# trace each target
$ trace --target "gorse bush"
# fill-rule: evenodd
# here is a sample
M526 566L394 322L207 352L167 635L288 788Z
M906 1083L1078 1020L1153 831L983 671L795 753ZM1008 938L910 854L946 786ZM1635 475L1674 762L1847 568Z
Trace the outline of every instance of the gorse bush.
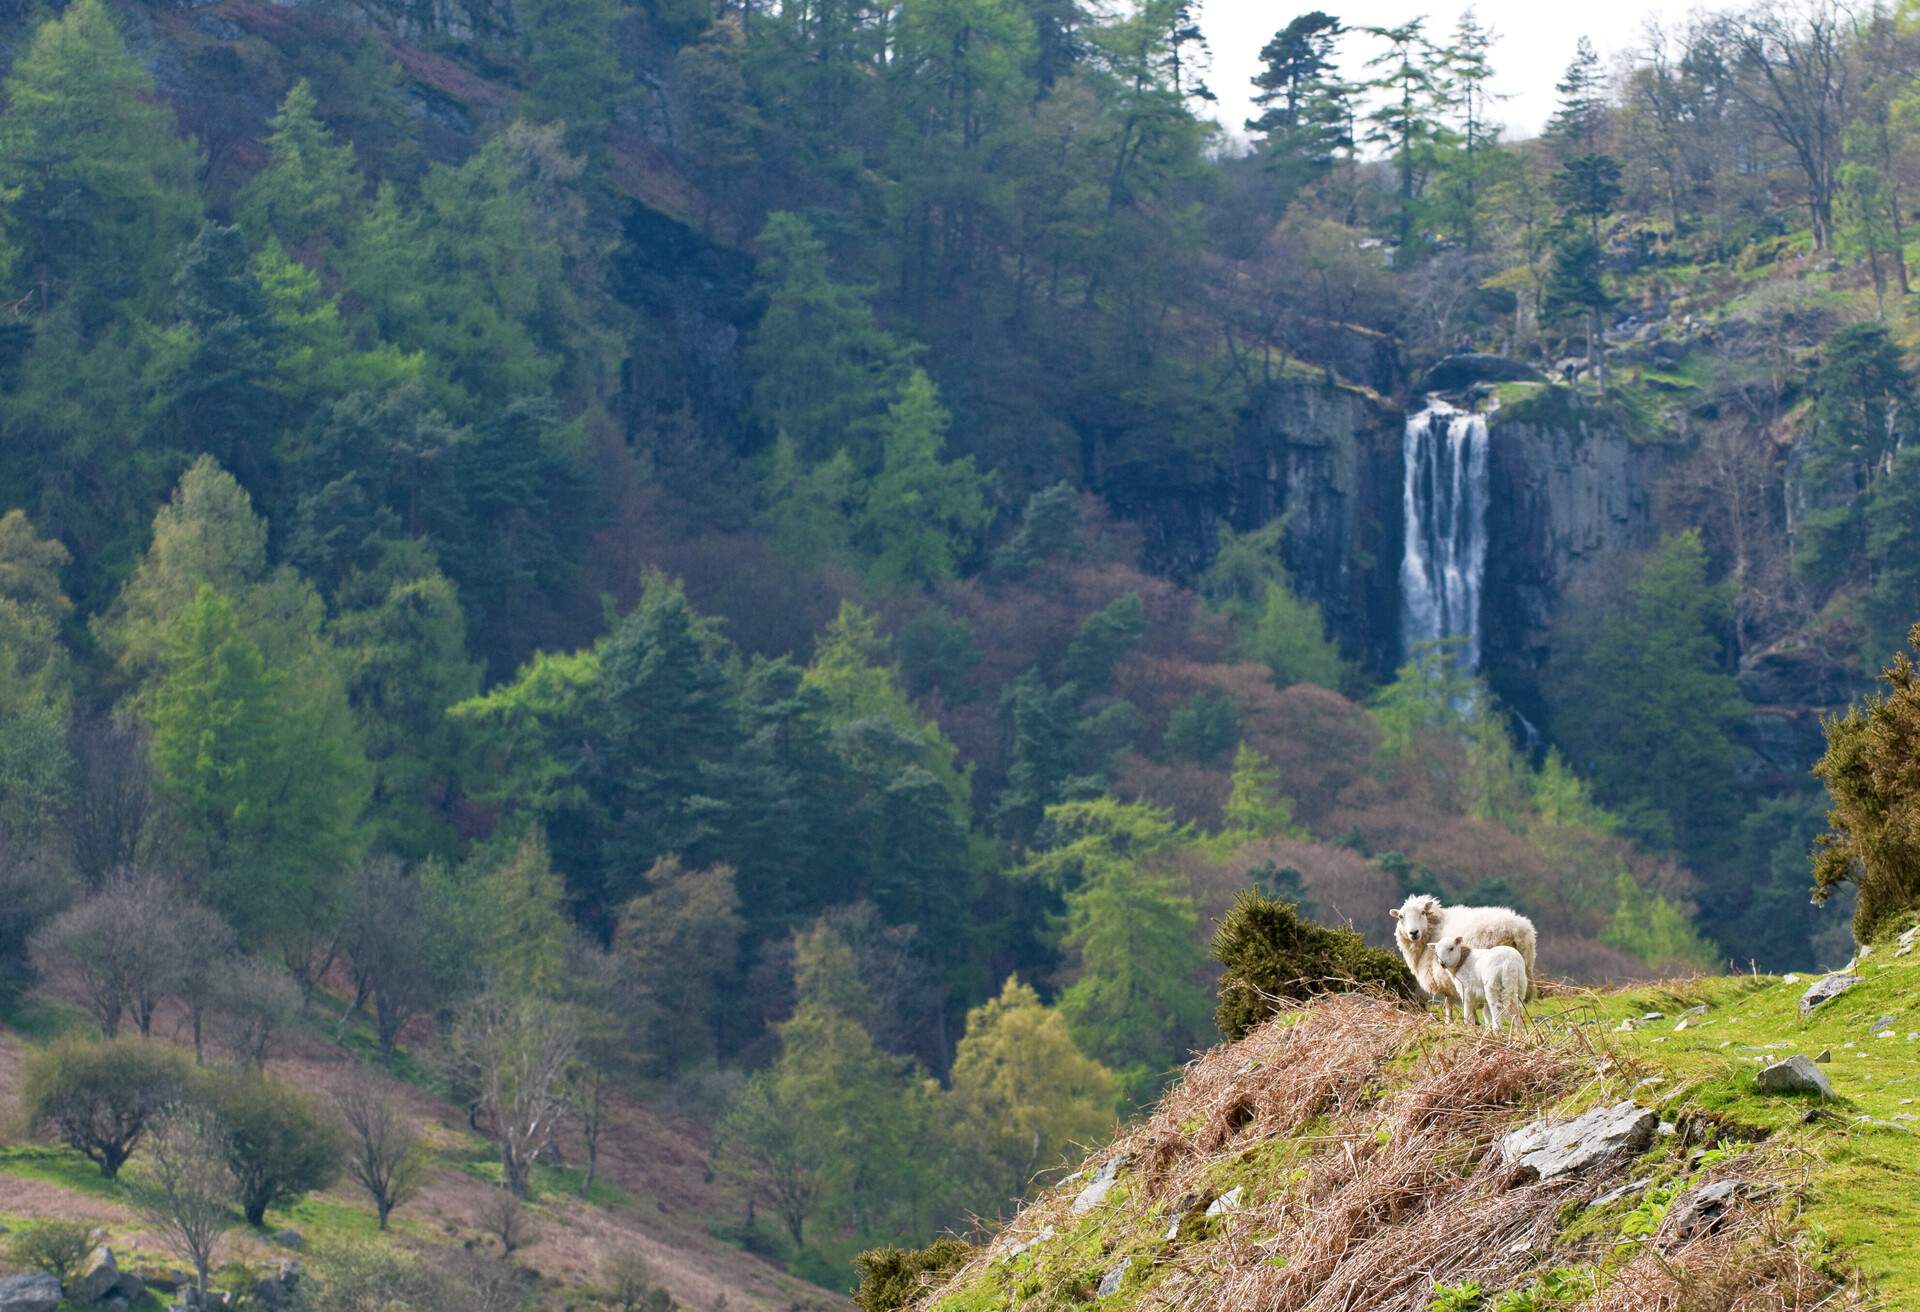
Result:
M1220 1000L1214 1018L1222 1036L1236 1041L1274 1013L1276 999L1299 999L1372 985L1411 999L1419 988L1397 952L1369 947L1355 930L1324 927L1302 917L1294 904L1249 891L1242 894L1218 926L1212 944L1213 957L1224 967L1219 986Z
M861 1253L854 1263L861 1280L853 1301L864 1312L898 1312L908 1306L921 1291L936 1278L959 1267L973 1252L972 1246L959 1239L941 1238L921 1249L881 1248Z
M1831 794L1830 830L1818 838L1814 868L1814 898L1823 901L1845 882L1858 885L1854 924L1855 938L1864 944L1908 909L1920 905L1920 674L1908 652L1899 652L1881 676L1888 690L1825 722L1827 750L1814 769ZM1920 648L1920 623L1908 635L1909 644Z

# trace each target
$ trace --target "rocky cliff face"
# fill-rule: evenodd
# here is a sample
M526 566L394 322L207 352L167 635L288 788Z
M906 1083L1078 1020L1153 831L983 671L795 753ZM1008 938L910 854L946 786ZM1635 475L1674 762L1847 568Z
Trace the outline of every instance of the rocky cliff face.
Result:
M1658 537L1655 495L1674 458L1670 448L1636 444L1619 428L1578 405L1535 402L1490 416L1488 554L1482 618L1484 671L1498 695L1535 724L1543 723L1538 677L1548 655L1548 628L1559 605L1597 566L1652 545Z
M1247 532L1285 517L1285 561L1297 588L1321 606L1330 629L1348 653L1376 671L1390 670L1398 657L1398 557L1401 526L1399 451L1402 420L1399 413L1362 390L1291 380L1260 390L1242 413L1221 460L1172 470L1119 468L1107 471L1099 486L1118 513L1139 523L1145 532L1149 567L1187 581L1209 565L1218 548L1221 524Z

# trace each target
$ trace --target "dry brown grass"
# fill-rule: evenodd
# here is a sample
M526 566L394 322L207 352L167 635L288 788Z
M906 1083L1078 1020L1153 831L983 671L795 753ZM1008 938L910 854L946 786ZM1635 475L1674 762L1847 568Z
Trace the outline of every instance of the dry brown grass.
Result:
M1722 1224L1712 1231L1678 1242L1670 1235L1661 1236L1615 1274L1600 1294L1580 1305L1580 1312L1811 1312L1817 1308L1838 1310L1859 1306L1858 1299L1813 1262L1809 1254L1766 1202L1744 1201L1731 1209Z
M1430 1059L1406 1086L1380 1105L1357 1107L1337 1125L1335 1149L1320 1153L1304 1177L1277 1197L1234 1217L1225 1243L1177 1294L1169 1286L1167 1304L1181 1308L1259 1307L1273 1312L1424 1309L1436 1279L1480 1278L1491 1283L1528 1269L1532 1251L1549 1236L1560 1199L1593 1181L1502 1189L1501 1173L1482 1163L1494 1141L1536 1102L1565 1094L1577 1082L1578 1063L1561 1049L1479 1032Z

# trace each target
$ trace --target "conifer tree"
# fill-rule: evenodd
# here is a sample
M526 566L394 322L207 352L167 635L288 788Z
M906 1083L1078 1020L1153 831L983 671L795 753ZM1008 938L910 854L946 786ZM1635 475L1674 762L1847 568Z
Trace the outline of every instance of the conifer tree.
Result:
M109 313L154 306L166 288L171 259L198 216L194 152L177 134L172 113L156 100L152 79L127 49L103 0L79 0L39 27L5 81L6 114L0 116L0 173L19 193L5 209L9 238L22 249L18 274L42 311L71 300L89 323Z

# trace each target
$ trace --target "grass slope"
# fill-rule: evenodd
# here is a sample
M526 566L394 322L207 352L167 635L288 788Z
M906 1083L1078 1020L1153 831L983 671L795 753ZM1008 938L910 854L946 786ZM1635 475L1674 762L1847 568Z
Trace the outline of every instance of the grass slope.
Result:
M742 1202L705 1178L704 1148L691 1128L635 1101L616 1099L599 1179L583 1198L577 1144L565 1169L542 1165L536 1172L535 1238L513 1258L539 1274L540 1306L588 1306L612 1255L637 1252L681 1308L773 1312L829 1306L834 1296L710 1235L710 1227L737 1214ZM81 1219L104 1228L115 1251L145 1264L179 1269L158 1234L140 1220L125 1182L104 1180L95 1166L67 1147L28 1140L19 1128L16 1100L19 1069L30 1050L63 1034L91 1032L85 1013L42 996L0 1019L0 1224L16 1230L42 1219ZM430 1064L400 1053L390 1087L419 1127L431 1161L423 1196L393 1214L393 1241L426 1251L488 1244L480 1217L500 1172L490 1145L467 1129L464 1116L445 1100L443 1084ZM260 1232L233 1220L220 1261L269 1273L286 1254L266 1237L285 1227L301 1232L309 1250L377 1237L376 1215L361 1194L345 1181L287 1208L271 1209ZM339 1038L330 1017L286 1035L271 1066L274 1076L324 1094L345 1079L350 1056L370 1048L370 1037L351 1024ZM177 1028L169 1014L155 1032L171 1037Z
M1383 1000L1350 995L1284 1011L1274 1022L1197 1060L1149 1121L1089 1158L1084 1170L1043 1194L956 1270L932 1279L916 1301L922 1312L1050 1312L1054 1309L1367 1309L1371 1312L1515 1312L1692 1309L1722 1312L1855 1307L1920 1309L1920 1135L1920 972L1920 946L1899 957L1888 943L1858 962L1859 986L1801 1019L1796 1004L1813 978L1725 977L1611 991L1566 992L1536 1004L1528 1034L1511 1040L1468 1031ZM1541 1115L1564 1116L1626 1099L1658 1112L1662 1125L1646 1151L1555 1182L1519 1182L1494 1149L1500 1135ZM1827 1050L1837 1101L1759 1093L1753 1077L1767 1061ZM1685 1205L1701 1185L1725 1181L1737 1190L1732 1208L1714 1225L1689 1223ZM1082 1192L1117 1158L1112 1186L1090 1205Z

